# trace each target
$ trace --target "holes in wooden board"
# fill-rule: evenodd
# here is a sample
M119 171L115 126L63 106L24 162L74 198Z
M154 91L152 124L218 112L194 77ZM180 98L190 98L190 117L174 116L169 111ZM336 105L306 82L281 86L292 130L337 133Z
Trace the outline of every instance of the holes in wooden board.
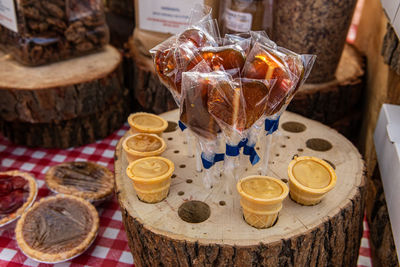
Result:
M331 161L330 161L326 159L322 159L329 164L330 166L331 164L331 166L335 171L336 167Z
M180 196L184 195L184 192L183 191L179 191L177 194Z
M303 124L298 122L290 121L282 124L282 129L289 132L295 133L299 133L305 131L307 127Z
M301 148L298 148L297 150L298 152L302 152L305 151Z
M308 139L306 142L306 146L311 149L316 151L320 151L322 152L330 150L332 148L332 144L330 142L320 138L311 138L313 139Z
M176 131L178 127L178 124L176 122L168 121L168 125L165 131L163 132L167 132L165 133Z
M177 177L176 174L173 174L171 177L172 179Z
M187 178L186 183L190 184L194 181L192 179L188 179Z
M287 183L289 181L287 179L283 178L281 180L282 182Z
M173 137L169 137L168 140L171 141L173 140Z
M175 150L174 153L177 154L181 151L178 150Z
M199 223L203 222L209 218L211 213L210 211L210 207L205 203L200 201L195 200L193 201L188 201L184 203L180 206L178 210L178 214L181 219L186 222L193 223Z
M226 204L226 202L224 201L219 201L219 205L221 206L225 206Z
M184 164L179 165L180 168L185 168L187 166Z
M281 155L278 153L274 155L277 157L279 157Z

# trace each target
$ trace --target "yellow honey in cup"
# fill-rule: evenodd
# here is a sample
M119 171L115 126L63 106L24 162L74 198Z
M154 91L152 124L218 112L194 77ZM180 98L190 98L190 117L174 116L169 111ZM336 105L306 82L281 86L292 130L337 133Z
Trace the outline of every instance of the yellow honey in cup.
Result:
M297 203L304 205L315 205L319 203L325 195L328 192L336 186L337 177L335 172L331 166L326 161L313 157L304 156L302 157L297 157L290 162L288 169L290 196Z
M131 134L140 133L145 133L156 134L160 136L162 135L163 131L165 131L168 126L168 122L164 119L154 114L142 112L138 112L138 113L131 114L128 118L128 122L131 128L130 127L130 132Z
M171 181L171 177L174 170L174 163L168 159L161 157L146 157L134 161L129 164L126 170L127 175L133 182L134 188L140 200L149 203L156 203L162 201L167 197L169 190Z
M250 176L240 180L237 184L237 189L241 197L240 204L241 204L245 220L248 224L256 228L267 228L272 226L277 219L279 211L282 209L282 201L287 197L289 190L285 183L284 183L278 179L266 176Z
M153 134L142 133L138 133L127 137L122 143L123 149L127 158L129 163L133 161L144 157L155 156L159 156L165 151L166 147L166 143L162 138L157 135Z

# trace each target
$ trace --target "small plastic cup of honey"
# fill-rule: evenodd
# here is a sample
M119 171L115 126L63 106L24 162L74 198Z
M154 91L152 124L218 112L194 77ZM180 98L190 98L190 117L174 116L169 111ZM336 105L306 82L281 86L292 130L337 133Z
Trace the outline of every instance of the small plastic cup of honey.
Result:
M290 192L290 197L296 202L303 205L316 205L322 200L326 193L333 189L336 184L337 178L336 174L333 168L325 161L315 157L303 156L301 157L295 157L290 163L288 167L289 184Z
M156 134L160 136L162 135L163 131L165 131L168 126L168 122L164 119L154 114L142 112L137 112L139 113L134 113L129 116L128 119L128 123L130 126L130 132L131 134L140 133L145 133Z
M126 156L129 163L141 158L153 156L160 156L164 152L166 148L166 144L164 140L157 135L153 134L142 133L138 133L129 136L123 141L122 146Z
M240 202L242 208L245 221L250 225L256 228L267 228L272 226L277 220L279 211L282 209L282 202L287 196L289 192L287 185L278 179L266 176L259 176L251 176L241 179L237 184L237 189L241 197Z
M126 170L127 176L132 180L134 188L140 200L147 203L156 203L165 199L168 194L171 182L171 177L174 171L174 163L168 159L161 157L146 157L134 161L129 164Z

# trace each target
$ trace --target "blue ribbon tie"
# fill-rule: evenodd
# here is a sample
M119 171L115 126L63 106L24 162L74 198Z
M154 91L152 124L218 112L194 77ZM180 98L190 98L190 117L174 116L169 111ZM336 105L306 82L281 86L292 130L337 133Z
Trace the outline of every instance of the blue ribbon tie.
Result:
M178 125L182 132L183 132L187 127L184 123L179 120L178 123Z
M265 130L267 135L274 133L278 128L279 124L280 116L277 118L272 120L270 119L266 119L265 122Z
M257 153L254 147L255 145L255 144L250 146L246 144L244 147L244 149L243 154L248 155L251 163L253 165L257 164L259 162L260 158Z
M245 138L241 140L238 145L234 146L232 146L228 144L226 144L226 153L224 153L228 156L238 156L240 153L240 149L246 145L248 140Z
M224 153L219 153L215 154L213 160L211 161L205 158L204 153L202 153L201 156L202 163L204 168L207 169L211 168L216 162L223 161L224 159Z

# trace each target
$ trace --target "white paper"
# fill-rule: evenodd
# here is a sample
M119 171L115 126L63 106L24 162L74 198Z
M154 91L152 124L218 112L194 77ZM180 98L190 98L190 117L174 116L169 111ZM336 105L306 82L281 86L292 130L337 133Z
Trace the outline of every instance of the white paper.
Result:
M11 30L15 32L18 32L16 16L14 4L14 0L0 0L0 24Z
M152 31L175 34L183 31L188 25L188 20L190 15L191 9L195 7L195 5L200 4L204 4L204 0L139 0L139 28Z
M227 8L225 13L225 17L226 27L230 30L238 32L246 32L251 30L252 22L252 15L253 14L234 11L228 8Z

